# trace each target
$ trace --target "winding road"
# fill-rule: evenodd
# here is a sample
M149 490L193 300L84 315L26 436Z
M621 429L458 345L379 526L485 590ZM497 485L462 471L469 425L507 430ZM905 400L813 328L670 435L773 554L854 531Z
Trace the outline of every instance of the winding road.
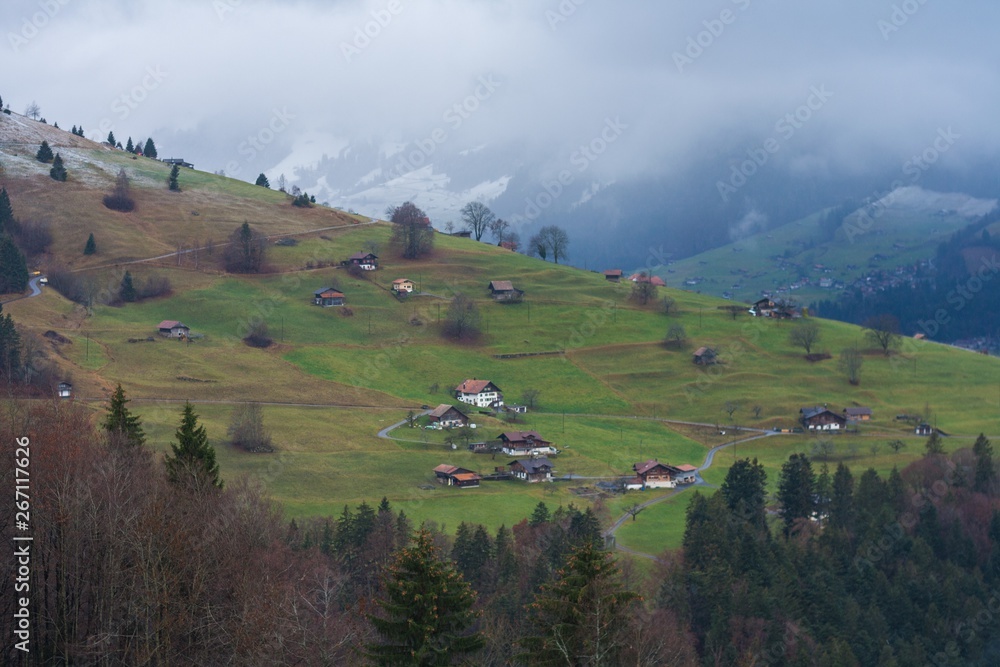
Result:
M41 281L42 276L35 276L29 281L28 286L31 290L31 294L25 294L0 302L0 305L20 300L37 296L41 294L40 279Z

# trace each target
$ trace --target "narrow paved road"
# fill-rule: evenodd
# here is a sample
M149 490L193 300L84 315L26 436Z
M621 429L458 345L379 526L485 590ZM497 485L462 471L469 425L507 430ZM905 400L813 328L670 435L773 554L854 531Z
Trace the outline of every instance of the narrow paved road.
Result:
M0 302L0 305L20 300L37 296L41 294L40 280L42 276L35 276L29 281L28 286L31 290L31 294L25 294Z

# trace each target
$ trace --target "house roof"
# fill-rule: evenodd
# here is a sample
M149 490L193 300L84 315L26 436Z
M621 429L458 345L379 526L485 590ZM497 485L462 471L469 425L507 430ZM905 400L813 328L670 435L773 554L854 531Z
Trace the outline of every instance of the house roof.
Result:
M180 321L168 320L164 320L159 323L158 328L161 329L172 329L176 327L185 328L189 328Z
M678 471L685 472L697 472L697 467L693 465L689 464L679 464L681 465L675 466Z
M620 269L611 269L603 271L603 275L610 277L620 277L623 275L623 271Z
M441 464L434 468L434 473L449 474L453 473L459 469L455 466L447 464Z
M847 407L844 411L845 414L849 416L860 416L865 415L872 416L872 409L868 407Z
M489 283L489 288L493 291L514 291L515 288L510 280L494 280Z
M353 254L348 258L351 260L362 260L368 258L377 259L377 256L372 253L368 252L361 251Z
M800 411L804 419L810 419L824 413L828 413L839 420L843 420L844 417L825 407L819 406L814 406L810 407L803 407Z
M630 275L628 279L633 282L649 283L655 286L667 286L664 280L658 276L653 276L645 275L641 272Z
M328 294L332 296L338 296L342 297L345 295L343 293L331 287L326 287L321 289L314 292L314 296L322 296Z
M508 465L520 464L529 474L539 472L539 468L547 467L551 470L554 466L547 458L542 457L535 459L518 459L510 462Z
M497 438L509 442L525 442L530 439L542 443L548 443L535 431L508 431L500 434Z
M408 279L404 278L399 278L392 281L392 285L396 285L404 283L412 283L412 281Z
M637 475L642 475L657 467L670 468L667 464L661 463L655 460L649 460L642 463L637 463L632 466Z
M716 353L710 347L702 346L693 353L695 357L702 356L707 355L705 354L710 354L714 355Z
M455 473L451 474L452 478L458 481L474 481L483 479L479 475L473 472L464 472L462 473Z
M443 417L447 413L452 410L456 411L464 417L468 417L463 412L454 406L450 404L441 404L429 413L429 416L438 418Z
M501 389L488 380L467 379L456 388L457 392L468 394L478 394L484 391L488 386L493 385L496 391L500 391Z

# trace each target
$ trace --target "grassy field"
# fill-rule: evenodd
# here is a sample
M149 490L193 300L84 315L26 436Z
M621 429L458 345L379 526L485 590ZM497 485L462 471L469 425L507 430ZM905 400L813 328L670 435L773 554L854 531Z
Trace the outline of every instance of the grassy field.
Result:
M26 157L27 146L0 148L9 192L19 217L50 221L55 239L49 261L71 266L100 290L116 291L127 260L220 241L245 219L269 234L301 234L297 246L269 246L269 273L256 276L227 276L217 269L218 250L128 266L138 280L155 273L172 281L173 295L119 307L74 305L51 291L4 306L74 384L76 396L94 406L96 416L116 383L121 382L145 421L151 446L166 451L185 399L193 401L217 449L224 479L251 475L294 517L338 514L344 505L388 498L417 520L433 520L452 529L462 520L508 526L527 516L536 503L587 505L594 497L578 495L596 479L549 485L488 483L475 490L440 487L430 471L442 462L486 472L509 461L445 446L444 433L398 429L392 435L412 442L378 439L377 431L404 419L410 410L451 401L451 389L465 378L489 378L515 403L528 388L539 391L538 405L514 428L535 429L558 446L557 473L604 479L627 475L634 463L648 458L699 465L708 448L733 438L731 425L770 428L795 425L800 407L870 405L876 416L858 435L837 437L838 454L854 468L886 471L921 454L923 440L909 437L907 448L895 456L885 447L872 454L870 444L908 435L896 414L923 414L948 434L947 447L968 446L978 432L997 434L1000 360L911 339L892 357L866 349L860 386L849 385L835 362L841 349L865 344L858 327L822 320L819 348L835 358L813 363L788 342L789 323L731 316L718 308L732 302L676 289L660 290L677 302L670 316L629 303L630 284L610 284L598 273L547 263L476 241L436 234L434 254L416 261L398 260L389 248L389 224L361 224L359 219L326 208L295 209L284 194L199 171L181 170L181 194L166 190L167 166L74 140L66 145L71 181L58 184ZM618 534L621 543L651 554L678 544L688 492L643 513ZM225 432L234 402L261 400L278 449L274 454L248 454L228 447ZM440 336L449 301L459 291L473 298L481 313L482 337L459 345ZM792 451L811 451L811 438L781 436L740 445L734 455L761 458L773 484L781 464ZM138 209L127 216L106 211L99 201L122 166L132 176ZM355 278L336 265L353 252L378 247L381 269ZM488 299L486 284L503 278L525 291L524 303L501 305ZM156 324L165 319L182 320L197 335L188 343L157 337ZM310 303L314 290L333 285L345 293L347 308L319 308ZM276 344L262 351L240 341L252 323L265 321ZM690 352L704 344L718 349L722 363L708 368L693 365ZM421 293L400 302L387 289L400 276L415 281ZM475 413L480 438L493 438L505 426L493 418ZM671 324L683 325L688 340L671 349L660 343ZM703 477L720 484L734 452L726 451ZM634 494L601 503L613 517L633 501ZM82 256L83 243L92 230L100 250L92 257ZM704 422L707 426L666 425L662 419ZM498 355L538 352L558 354L510 359ZM719 267L739 254L728 250ZM731 418L724 409L728 402L737 406Z

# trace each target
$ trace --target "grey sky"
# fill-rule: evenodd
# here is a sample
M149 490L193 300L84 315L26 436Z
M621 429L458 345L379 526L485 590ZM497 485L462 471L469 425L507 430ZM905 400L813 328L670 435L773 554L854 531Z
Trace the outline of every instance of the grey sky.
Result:
M952 127L962 138L947 159L995 154L1000 146L996 120L1000 46L992 33L1000 22L1000 3L993 1L888 0L715 0L708 2L565 0L406 0L359 2L200 0L159 1L7 0L0 7L0 96L18 112L35 99L50 122L82 124L90 138L103 138L112 125L118 138L155 136L163 152L251 180L259 171L334 154L350 139L367 138L377 143L420 139L440 127L457 146L518 142L556 171L579 145L598 137L609 118L629 126L592 169L602 179L617 179L652 170L667 174L682 168L693 151L715 150L741 160L747 150L775 135L778 119L806 104L815 86L833 93L787 141L784 157L794 169L821 172L831 164L864 171L872 157L901 160L931 144L939 128ZM454 105L466 103L465 116L455 116ZM496 84L483 95L482 77ZM374 37L355 40L367 28Z

